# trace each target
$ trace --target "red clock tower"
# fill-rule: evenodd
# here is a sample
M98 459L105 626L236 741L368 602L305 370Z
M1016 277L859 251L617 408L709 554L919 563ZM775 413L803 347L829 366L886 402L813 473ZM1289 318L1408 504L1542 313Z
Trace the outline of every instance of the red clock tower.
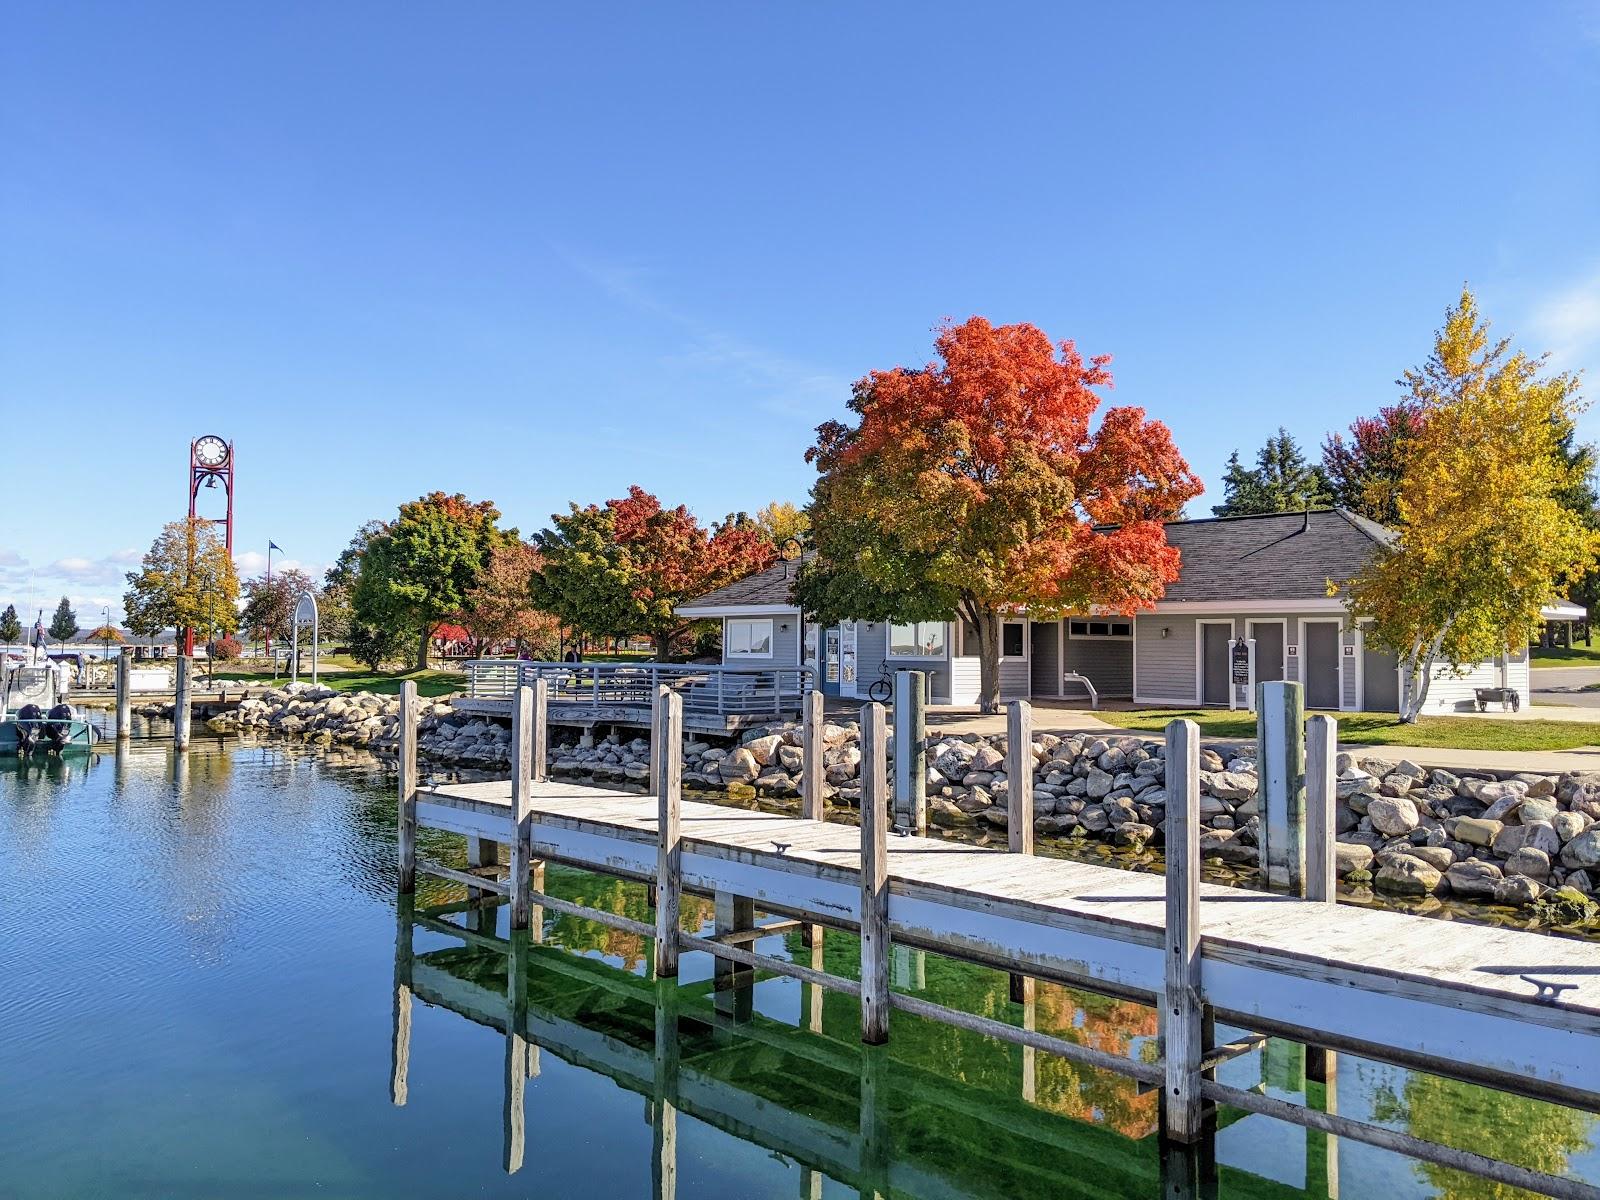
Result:
M233 548L235 481L233 444L216 435L204 435L191 442L188 516L191 521L204 519L224 527L225 546L231 558ZM201 488L215 489L220 482L224 490L226 502L226 516L219 518L198 518L198 498ZM194 631L186 628L183 632L184 654L192 655L194 647Z

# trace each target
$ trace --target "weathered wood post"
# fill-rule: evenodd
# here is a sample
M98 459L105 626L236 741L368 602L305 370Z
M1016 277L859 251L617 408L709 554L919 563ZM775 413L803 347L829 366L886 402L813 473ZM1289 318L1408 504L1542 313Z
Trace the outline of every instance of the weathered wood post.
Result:
M179 750L186 750L190 745L191 718L192 656L182 655L177 660L173 721L174 725L174 745Z
M1309 900L1331 904L1337 903L1337 794L1336 771L1337 749L1337 721L1329 716L1315 715L1306 722L1306 847L1305 897ZM1337 1057L1335 1051L1309 1044L1306 1048L1306 1073L1310 1079L1327 1087L1327 1096L1334 1097ZM1330 1161L1335 1181L1337 1176L1336 1142L1330 1139Z
M533 700L531 763L531 779L534 784L548 782L548 754L549 734L548 711L549 687L548 680L541 675L536 675L531 685ZM529 922L530 940L537 944L543 941L544 908L537 902L546 887L546 865L543 859L532 859L530 863L529 894Z
M1199 918L1199 728L1190 720L1176 720L1167 725L1165 762L1167 798L1165 832L1166 889L1165 934L1166 965L1161 1017L1165 1078L1161 1107L1163 1136L1176 1142L1195 1142L1203 1133L1203 1107L1200 1086L1204 1041Z
M400 689L398 764L398 890L404 896L415 892L417 821L416 813L417 793L417 737L416 708L417 686L414 680L404 680Z
M915 835L924 836L927 830L926 768L923 760L926 732L927 672L900 670L894 676L893 714L895 737L895 813Z
M123 647L119 654L115 673L116 705L115 729L117 741L127 741L131 736L131 675L133 659L131 647Z
M504 1070L503 1109L503 1167L507 1174L515 1174L523 1164L525 1152L525 1101L526 1081L535 1071L531 1069L537 1049L529 1044L526 1032L526 983L529 937L526 928L514 928L510 931L507 970L507 1021Z
M865 1200L879 1200L889 1194L889 1172L892 1159L887 1110L889 1051L871 1046L862 1048L860 1066L859 1101L860 1110L859 1123L861 1177L857 1194Z
M755 974L753 967L717 956L714 961L714 1010L736 1022L748 1021L753 1015L753 989ZM755 911L753 899L718 889L714 894L714 931L718 937L755 928ZM743 948L750 949L750 944L746 943Z
M665 684L657 686L652 717L652 742L661 749L656 758L655 784L658 816L658 855L656 881L654 967L656 978L672 978L678 974L680 909L682 884L680 811L682 784L682 699Z
M1259 684L1257 751L1258 789L1260 814L1259 841L1259 865L1267 887L1304 895L1306 875L1306 772L1303 689L1300 683L1278 681Z
M1033 855L1035 842L1032 737L1033 721L1031 704L1024 700L1013 700L1007 704L1007 735L1005 765L1007 778L1008 846L1012 853ZM1009 992L1011 1001L1025 1004L1033 998L1034 980L1030 977L1013 972L1009 977Z
M510 927L512 931L528 929L531 915L530 892L534 723L534 693L531 687L520 685L514 694L512 710L512 755L511 804L513 827L510 857Z
M404 1106L408 1098L408 1079L412 1021L413 939L414 896L403 891L397 898L395 961L393 979L393 1005L390 1096L393 1106Z
M803 695L802 714L801 817L808 820L826 821L826 807L823 790L825 785L823 762L825 720L824 715L824 694L819 690L814 688ZM802 943L808 946L820 943L823 933L823 926L808 922L801 925Z
M889 946L887 847L889 803L886 773L886 735L884 707L877 703L869 703L861 708L860 885L860 972L862 1040L870 1046L887 1042L889 1034L889 991L888 968Z

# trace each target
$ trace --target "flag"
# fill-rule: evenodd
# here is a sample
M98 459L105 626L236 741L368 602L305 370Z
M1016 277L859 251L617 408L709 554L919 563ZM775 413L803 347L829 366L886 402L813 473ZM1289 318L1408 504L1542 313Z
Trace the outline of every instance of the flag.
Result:
M269 540L269 550L276 550L282 553L282 548L275 543Z

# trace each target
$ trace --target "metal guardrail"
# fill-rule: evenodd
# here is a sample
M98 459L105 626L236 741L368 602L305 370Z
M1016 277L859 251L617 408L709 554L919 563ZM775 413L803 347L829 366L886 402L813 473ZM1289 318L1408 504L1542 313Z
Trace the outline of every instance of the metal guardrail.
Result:
M603 717L608 708L651 706L658 686L664 683L682 697L685 714L699 717L732 718L775 716L799 713L804 695L814 687L814 671L806 666L764 667L737 667L642 663L557 663L504 659L488 659L467 662L468 696L473 699L510 699L518 687L545 679L551 705L574 705Z

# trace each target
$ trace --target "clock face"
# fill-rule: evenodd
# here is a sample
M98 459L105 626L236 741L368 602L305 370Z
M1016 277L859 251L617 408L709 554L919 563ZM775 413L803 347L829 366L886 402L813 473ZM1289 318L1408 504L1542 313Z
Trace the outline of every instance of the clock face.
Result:
M195 445L195 454L197 462L208 467L217 467L226 462L229 456L229 448L221 438L215 435L208 435L198 440Z

